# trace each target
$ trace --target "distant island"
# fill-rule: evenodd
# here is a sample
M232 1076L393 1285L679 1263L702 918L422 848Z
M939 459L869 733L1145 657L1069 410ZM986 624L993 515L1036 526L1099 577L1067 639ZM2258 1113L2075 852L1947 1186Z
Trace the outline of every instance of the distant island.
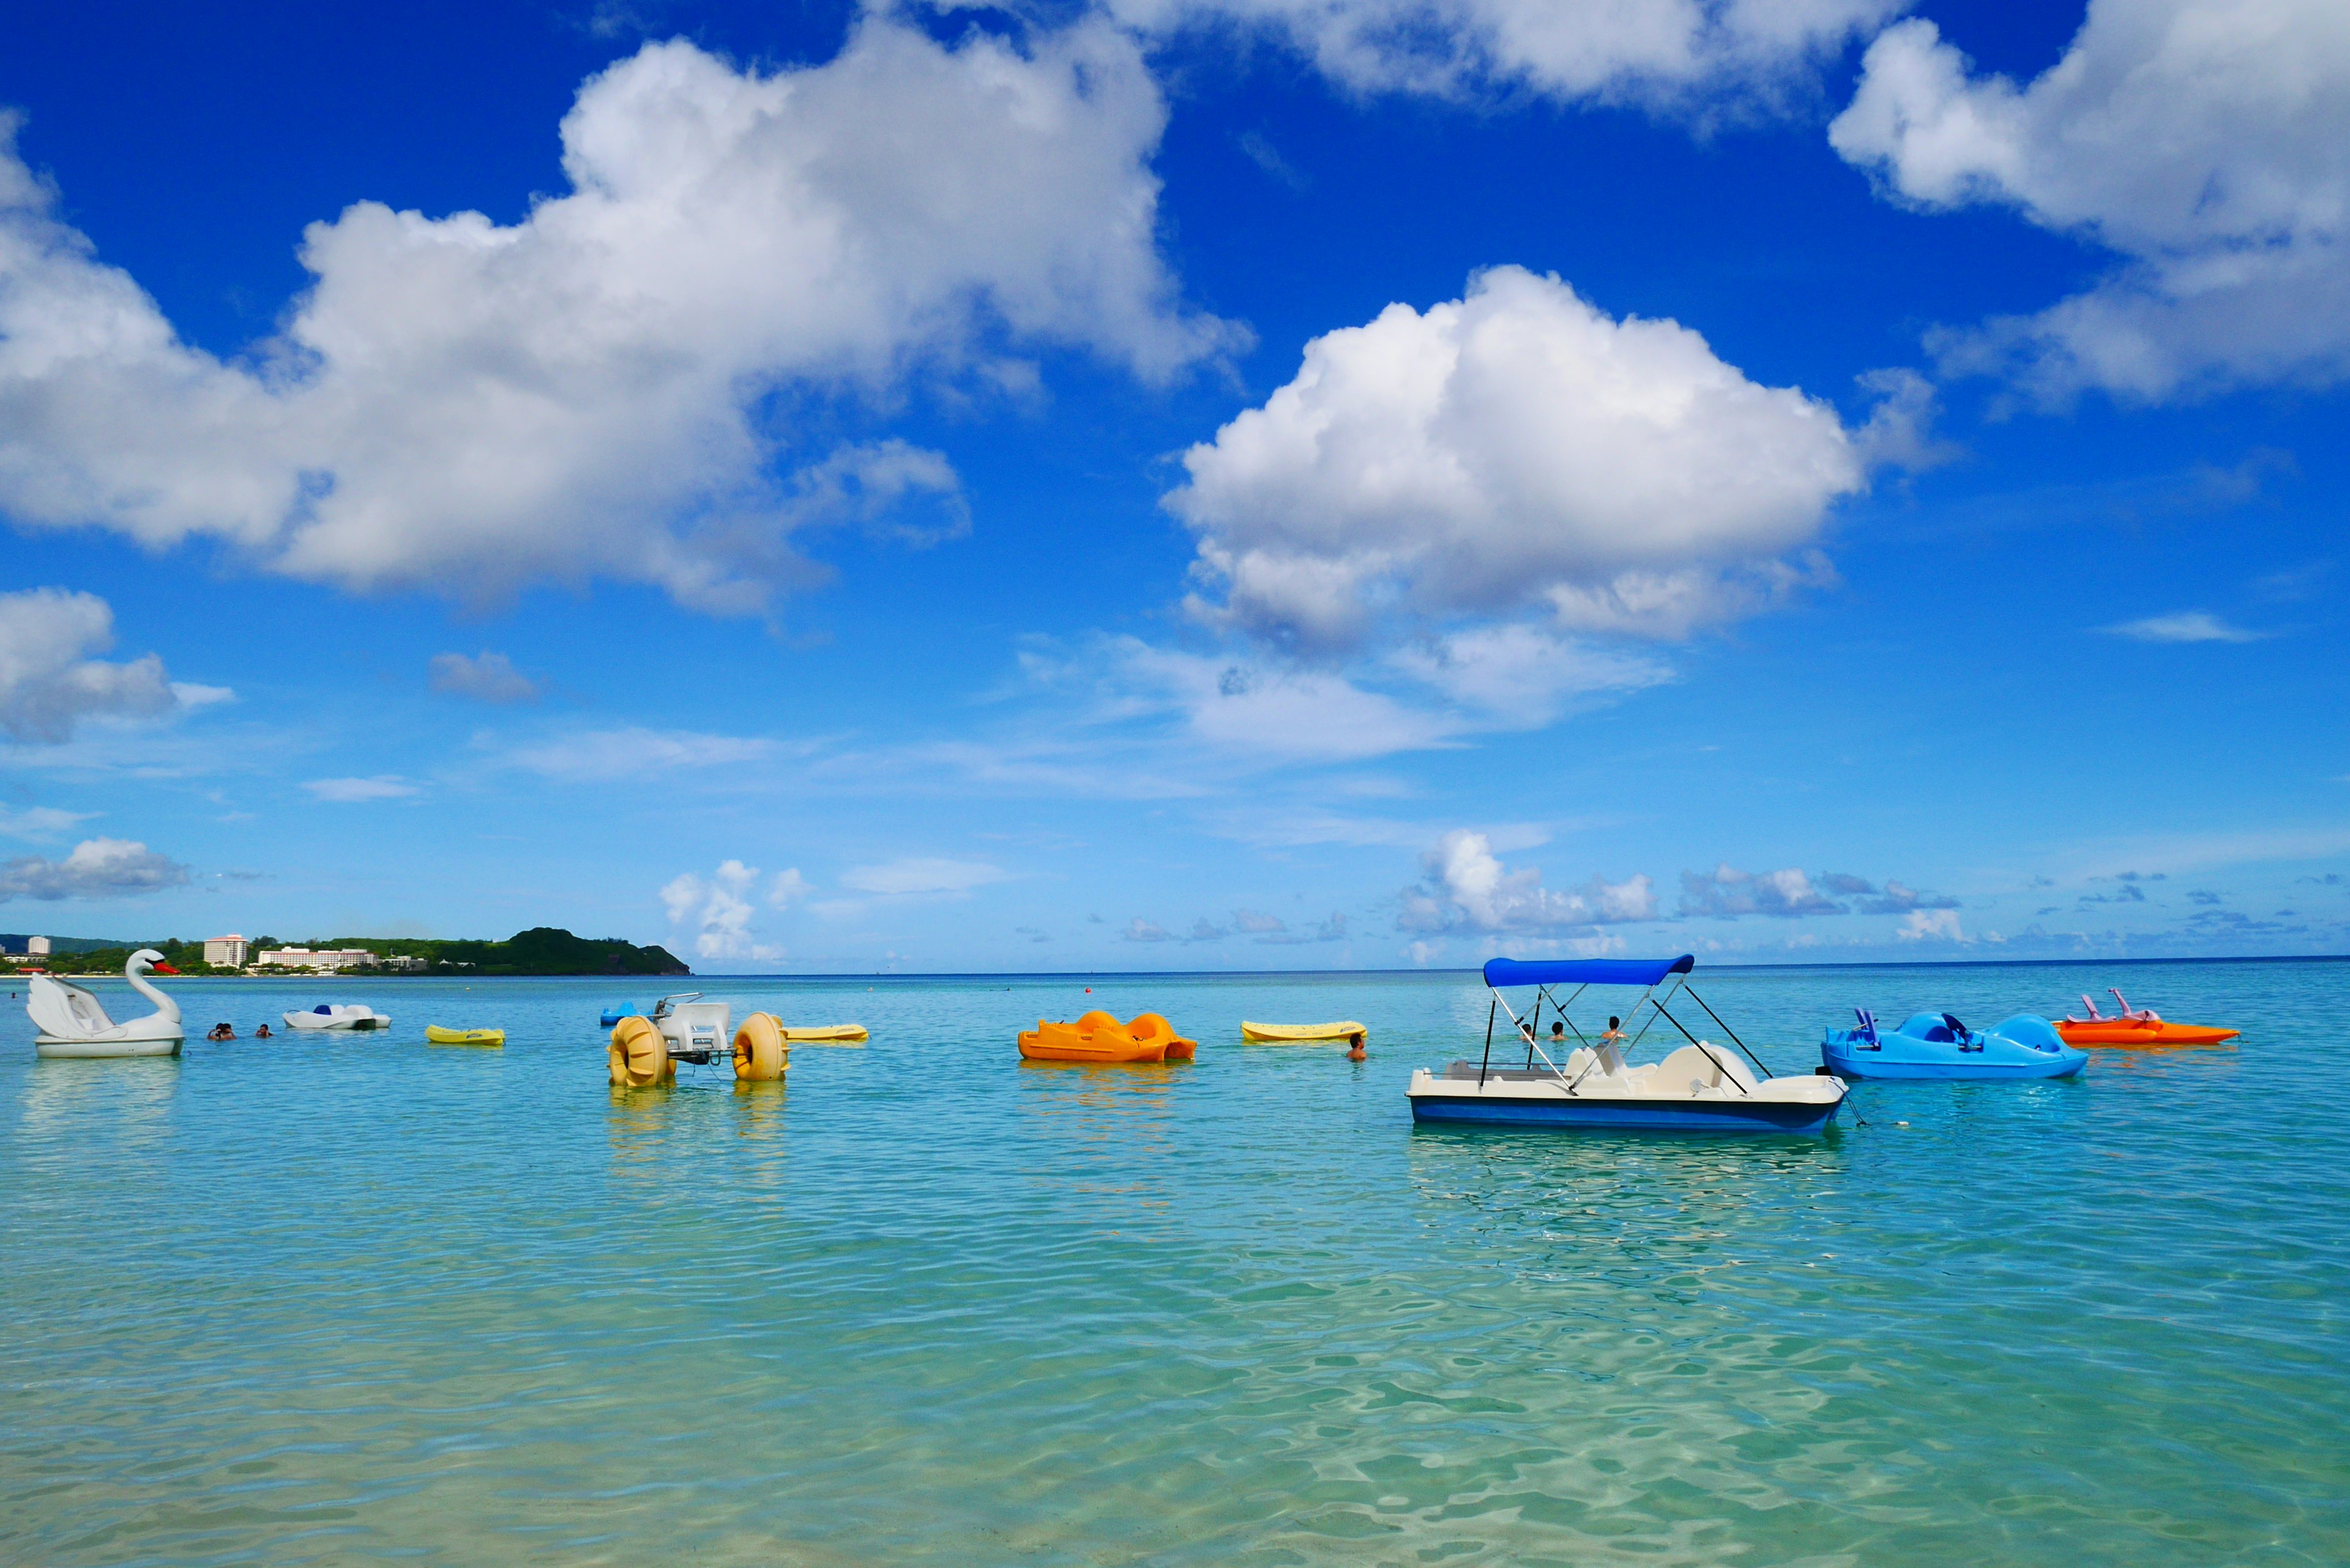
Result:
M48 972L65 974L119 973L131 952L146 946L161 952L172 967L188 975L270 974L318 969L347 976L687 976L691 969L660 946L638 946L619 939L582 939L560 928L533 928L504 940L345 937L293 943L265 936L242 944L254 961L244 966L207 963L205 940L164 940L102 944L85 939L52 939L50 952L35 961ZM291 961L311 952L324 961L312 967ZM284 955L274 964L260 962L264 952Z

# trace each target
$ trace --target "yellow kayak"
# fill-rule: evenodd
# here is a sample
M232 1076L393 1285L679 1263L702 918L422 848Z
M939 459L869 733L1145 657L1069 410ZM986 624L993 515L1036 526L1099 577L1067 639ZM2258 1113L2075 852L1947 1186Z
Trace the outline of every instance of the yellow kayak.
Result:
M456 1030L431 1024L426 1030L428 1043L434 1044L502 1048L504 1042L504 1030L491 1029Z
M1243 1021L1242 1026L1243 1039L1254 1043L1295 1043L1345 1040L1367 1033L1365 1025L1358 1022L1348 1021L1315 1024L1275 1024Z
M795 1044L841 1044L862 1043L868 1039L868 1031L861 1024L846 1024L806 1026L785 1026L782 1032L785 1041Z

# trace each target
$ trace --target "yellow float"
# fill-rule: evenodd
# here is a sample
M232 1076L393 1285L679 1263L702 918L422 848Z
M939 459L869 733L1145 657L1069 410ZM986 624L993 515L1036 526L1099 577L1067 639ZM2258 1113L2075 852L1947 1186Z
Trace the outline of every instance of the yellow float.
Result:
M1243 1040L1253 1043L1279 1044L1347 1040L1367 1034L1366 1027L1358 1022L1348 1021L1315 1024L1276 1024L1243 1021L1242 1027Z
M1146 1012L1123 1024L1109 1012L1096 1011L1084 1015L1075 1023L1039 1020L1035 1030L1018 1035L1020 1055L1030 1060L1101 1063L1151 1063L1192 1059L1197 1043L1178 1036L1164 1016Z
M665 1038L650 1021L639 1015L625 1018L613 1029L608 1054L610 1080L615 1086L630 1087L658 1086L674 1078L675 1067Z
M430 1024L425 1033L430 1044L502 1048L504 1042L504 1030L489 1029L458 1030Z
M733 1036L733 1063L735 1078L741 1082L766 1082L783 1079L788 1068L789 1044L785 1029L772 1013L754 1012L746 1017Z
M868 1039L868 1028L860 1024L846 1024L805 1026L785 1025L782 1031L784 1039L789 1043L823 1044L827 1044L862 1043Z

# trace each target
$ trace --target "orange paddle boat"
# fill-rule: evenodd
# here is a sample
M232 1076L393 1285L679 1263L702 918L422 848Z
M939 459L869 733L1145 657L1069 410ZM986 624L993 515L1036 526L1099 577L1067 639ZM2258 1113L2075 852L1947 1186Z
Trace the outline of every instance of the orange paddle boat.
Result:
M2054 1025L2065 1044L2076 1046L2160 1047L2212 1044L2238 1037L2241 1032L2230 1028L2181 1024L2165 1021L2149 1009L2132 1009L2117 989L2108 988L2122 1010L2118 1017L2103 1016L2091 998L2085 992L2081 998L2088 1015L2085 1019L2068 1016Z
M1115 1064L1191 1060L1196 1051L1196 1042L1177 1036L1169 1022L1156 1013L1144 1013L1123 1024L1108 1012L1097 1011L1086 1013L1076 1023L1039 1021L1035 1031L1019 1033L1018 1043L1021 1057L1031 1060Z

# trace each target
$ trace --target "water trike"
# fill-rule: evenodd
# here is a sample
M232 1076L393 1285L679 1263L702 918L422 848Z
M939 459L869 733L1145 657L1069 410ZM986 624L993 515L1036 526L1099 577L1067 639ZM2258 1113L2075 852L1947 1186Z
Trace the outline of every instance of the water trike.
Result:
M2078 1075L2087 1063L2086 1054L2066 1044L2044 1017L2017 1013L1983 1033L1970 1030L1949 1012L1919 1012L1907 1019L1897 1030L1881 1030L1869 1010L1856 1008L1856 1027L1826 1030L1821 1049L1826 1070L1847 1079L2039 1079Z
M1257 1023L1244 1020L1241 1026L1243 1039L1251 1043L1277 1044L1342 1041L1366 1034L1365 1025L1357 1022L1349 1021L1314 1024L1280 1024Z
M286 1012L282 1016L290 1028L307 1031L362 1031L388 1029L392 1022L389 1016L376 1012L367 1004L322 1004L307 1011Z
M2116 988L2108 988L2122 1011L2116 1018L2102 1015L2091 997L2084 992L2081 999L2088 1016L2085 1018L2064 1017L2054 1025L2067 1044L2132 1047L2149 1047L2214 1044L2240 1036L2236 1029L2168 1023L2149 1009L2132 1009Z
M144 978L151 968L164 964L163 954L152 949L141 949L129 955L123 972L131 986L157 1004L153 1014L116 1024L91 992L46 974L30 975L26 1010L36 1027L36 1050L38 1056L58 1058L100 1058L179 1055L183 1044L183 1031L179 1005Z
M785 1076L790 1048L780 1022L772 1014L754 1011L733 1032L731 1049L718 1044L727 1038L732 1012L728 1003L702 1002L700 992L660 998L649 1015L625 1015L612 1030L607 1053L610 1083L619 1087L653 1087L672 1081L679 1062L705 1065L729 1058L737 1082L778 1081Z
M1565 1130L1771 1133L1817 1133L1828 1127L1847 1092L1844 1081L1830 1075L1774 1076L1686 983L1693 956L1668 960L1489 961L1482 974L1492 995L1483 1059L1455 1061L1440 1073L1417 1069L1407 1093L1416 1122L1554 1128ZM1566 1011L1591 986L1645 988L1623 1015L1639 1029L1630 1035L1615 1019L1595 1039ZM1631 1066L1625 1057L1660 1020L1687 1042L1658 1062ZM1579 1043L1562 1061L1554 1061L1537 1036L1545 1002ZM1683 996L1725 1033L1736 1051L1691 1033L1668 1004ZM1534 1006L1523 1019L1511 1006L1503 988L1534 986ZM1504 1013L1514 1030L1503 1040L1503 1064L1494 1064L1494 1027ZM1575 987L1562 1002L1551 988ZM1523 1065L1508 1063L1523 1047Z
M1031 1060L1113 1064L1152 1063L1192 1059L1197 1042L1177 1036L1169 1022L1159 1015L1147 1012L1123 1023L1106 1011L1087 1012L1074 1023L1039 1020L1035 1031L1019 1033L1018 1049L1023 1058Z
M430 1044L494 1048L502 1048L504 1043L504 1031L498 1029L454 1029L435 1025L428 1025L425 1037Z

